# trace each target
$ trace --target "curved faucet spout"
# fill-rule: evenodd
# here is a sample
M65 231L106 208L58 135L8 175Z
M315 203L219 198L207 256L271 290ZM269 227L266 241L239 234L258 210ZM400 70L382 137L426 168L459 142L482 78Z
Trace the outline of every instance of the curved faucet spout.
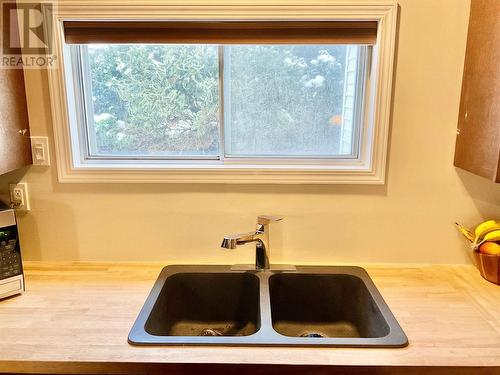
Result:
M269 225L270 223L282 220L282 218L273 216L259 216L256 230L252 232L243 233L225 236L221 244L221 247L227 249L234 249L239 245L251 242L256 242L256 269L269 269L269 260L268 255L270 250L269 247Z
M236 249L237 245L244 244L250 242L262 241L261 236L262 232L257 231L251 232L236 234L225 236L220 247L228 249Z

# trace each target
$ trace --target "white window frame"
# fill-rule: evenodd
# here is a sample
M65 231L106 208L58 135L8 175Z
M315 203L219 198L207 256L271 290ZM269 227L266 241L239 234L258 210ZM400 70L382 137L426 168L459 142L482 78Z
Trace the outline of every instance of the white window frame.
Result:
M60 182L118 182L233 183L358 184L384 184L385 180L390 114L397 13L397 1L389 0L356 1L352 0L290 0L288 5L281 1L272 5L265 0L247 2L239 0L227 1L223 0L187 3L182 4L175 0L139 0L126 7L110 0L98 3L76 0L60 0L53 20L56 61L56 68L48 70L58 177ZM250 161L246 159L215 163L211 160L181 161L152 160L148 162L121 159L120 163L88 160L82 153L78 134L74 134L75 129L82 129L77 125L80 114L75 103L71 57L64 43L63 22L67 20L237 20L364 21L378 21L377 40L372 50L369 76L365 89L364 118L357 158L340 158L303 163L294 158L281 160L260 158Z

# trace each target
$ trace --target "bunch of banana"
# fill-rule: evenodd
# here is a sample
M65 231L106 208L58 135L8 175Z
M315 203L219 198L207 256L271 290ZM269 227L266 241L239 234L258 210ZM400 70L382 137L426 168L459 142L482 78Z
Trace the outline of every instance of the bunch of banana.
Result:
M496 220L487 220L476 227L473 232L468 230L458 223L455 223L459 230L466 239L470 241L472 246L473 250L477 250L483 243L488 242L495 242L500 241L500 221Z

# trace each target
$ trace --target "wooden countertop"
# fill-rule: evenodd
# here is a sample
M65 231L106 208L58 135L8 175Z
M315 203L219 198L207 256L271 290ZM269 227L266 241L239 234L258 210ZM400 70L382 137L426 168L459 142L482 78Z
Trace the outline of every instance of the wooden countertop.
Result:
M0 302L0 372L107 373L146 373L168 367L172 370L183 372L187 364L238 364L355 366L359 369L396 369L408 375L407 366L447 366L462 367L458 373L500 373L500 287L485 281L473 266L365 266L367 270L408 337L411 345L401 349L233 347L134 347L127 343L127 335L162 265L57 263L41 263L29 262L25 264L27 293ZM488 369L475 369L468 366L488 366Z

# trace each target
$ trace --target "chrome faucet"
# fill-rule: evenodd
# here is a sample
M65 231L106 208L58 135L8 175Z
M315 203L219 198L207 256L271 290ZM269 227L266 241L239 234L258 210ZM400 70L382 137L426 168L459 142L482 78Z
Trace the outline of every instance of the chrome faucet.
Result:
M220 247L228 249L234 249L239 245L251 242L256 242L256 252L255 269L268 269L270 268L268 255L270 251L269 242L269 224L282 220L283 218L274 216L260 215L257 220L257 228L255 231L225 236Z

